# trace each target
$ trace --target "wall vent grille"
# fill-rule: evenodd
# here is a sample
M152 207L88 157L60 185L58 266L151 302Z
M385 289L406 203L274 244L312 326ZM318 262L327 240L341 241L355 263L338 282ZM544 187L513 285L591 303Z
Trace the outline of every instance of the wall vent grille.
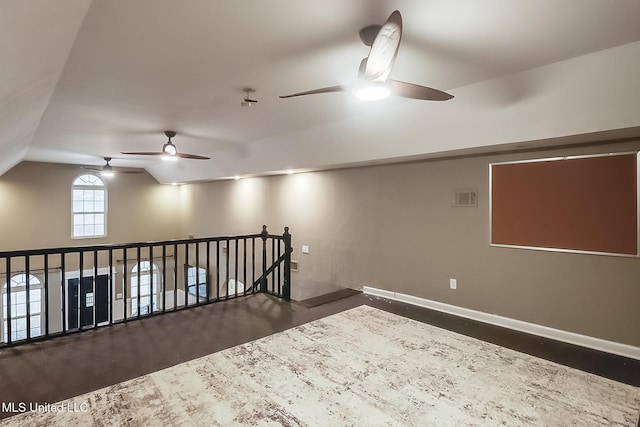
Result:
M477 190L456 190L453 194L453 206L470 207L477 207Z

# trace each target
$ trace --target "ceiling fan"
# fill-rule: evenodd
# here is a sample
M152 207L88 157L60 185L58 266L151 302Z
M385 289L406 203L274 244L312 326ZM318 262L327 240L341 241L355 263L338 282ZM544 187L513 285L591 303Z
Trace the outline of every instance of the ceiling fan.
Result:
M142 171L136 170L115 169L110 165L111 157L103 157L106 163L103 167L86 166L82 166L82 168L88 170L99 173L103 176L108 176L106 177L112 176L115 174L135 174L142 173Z
M250 93L256 92L255 91L255 89L251 88L243 88L243 92L246 94L241 104L242 107L250 107L258 103L258 101L250 98Z
M392 94L397 96L421 100L443 101L451 99L452 95L439 90L415 84L390 79L389 76L397 55L402 33L402 16L396 9L382 26L376 25L367 26L360 31L360 37L364 44L370 47L369 55L360 62L358 83L354 85L340 85L312 90L281 96L279 98L288 98L313 94L349 91L355 91L357 96L362 99L369 100L383 99Z
M203 156L193 154L183 153L178 152L176 147L173 143L171 139L176 136L176 132L167 130L163 132L168 138L168 142L163 145L162 151L156 152L121 152L122 154L129 155L158 155L163 156L163 159L172 160L177 160L177 158L181 158L201 160L207 160L211 158Z

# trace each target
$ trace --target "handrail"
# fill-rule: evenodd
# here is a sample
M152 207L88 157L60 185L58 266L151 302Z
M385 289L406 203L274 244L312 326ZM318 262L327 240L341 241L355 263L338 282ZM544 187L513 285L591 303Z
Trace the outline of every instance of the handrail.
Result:
M203 238L173 239L158 241L134 242L126 243L91 245L84 245L64 247L34 249L7 251L0 251L0 258L11 256L29 256L49 254L76 252L80 251L85 252L97 250L102 250L157 246L165 244L176 244L199 243L210 241L217 241L234 240L244 238L261 238L263 234L254 234L230 236L207 237ZM283 236L268 234L268 238L280 238Z
M290 274L292 246L288 226L282 235L269 234L265 225L259 234L209 237L156 241L8 251L0 251L0 277L4 275L6 280L0 283L3 299L0 309L0 347L46 339L193 307L263 291L289 301L291 294Z

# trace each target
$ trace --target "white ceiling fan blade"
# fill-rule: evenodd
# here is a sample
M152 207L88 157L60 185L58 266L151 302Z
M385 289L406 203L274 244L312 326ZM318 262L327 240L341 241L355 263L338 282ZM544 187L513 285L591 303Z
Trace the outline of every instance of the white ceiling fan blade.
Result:
M389 17L378 33L374 41L369 54L364 72L364 77L370 81L384 82L388 77L397 55L402 33L402 18L399 11L395 10Z

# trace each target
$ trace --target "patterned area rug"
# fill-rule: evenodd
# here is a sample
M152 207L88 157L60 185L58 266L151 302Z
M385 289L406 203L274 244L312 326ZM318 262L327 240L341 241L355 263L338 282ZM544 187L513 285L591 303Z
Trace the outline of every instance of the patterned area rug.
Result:
M93 426L130 425L218 425L401 426L636 426L640 415L640 389L550 362L369 307L361 306L302 326L100 390L3 420L2 425Z

